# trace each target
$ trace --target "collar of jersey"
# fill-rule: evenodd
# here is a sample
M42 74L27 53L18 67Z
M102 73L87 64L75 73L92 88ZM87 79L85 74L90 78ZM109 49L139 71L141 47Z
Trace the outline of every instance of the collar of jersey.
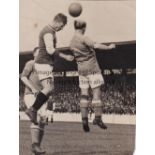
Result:
M48 23L49 28L53 30L55 32L57 31L49 24Z

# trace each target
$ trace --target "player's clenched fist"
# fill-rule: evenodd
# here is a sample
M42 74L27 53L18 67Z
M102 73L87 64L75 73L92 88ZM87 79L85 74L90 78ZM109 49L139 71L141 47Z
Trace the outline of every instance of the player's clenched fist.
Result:
M68 61L73 61L74 60L74 56L70 55L66 55L66 58L64 58Z
M112 44L109 45L110 49L112 49L116 48L116 45L112 43Z

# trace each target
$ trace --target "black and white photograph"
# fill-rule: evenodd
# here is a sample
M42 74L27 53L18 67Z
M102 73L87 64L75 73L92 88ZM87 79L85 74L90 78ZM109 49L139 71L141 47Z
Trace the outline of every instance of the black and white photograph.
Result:
M135 135L136 125L136 0L20 0L19 3L19 155L39 155L43 154L48 155L134 155L136 134Z

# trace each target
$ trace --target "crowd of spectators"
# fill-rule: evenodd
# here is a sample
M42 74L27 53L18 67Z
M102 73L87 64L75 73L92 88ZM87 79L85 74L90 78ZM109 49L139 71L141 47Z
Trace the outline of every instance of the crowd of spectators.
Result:
M108 113L125 114L136 114L136 92L135 85L130 85L126 84L123 86L123 90L121 86L117 84L111 85L107 84L106 87L105 91L102 91L102 100L104 104L103 111L104 113Z
M107 83L101 88L102 92L103 110L104 113L109 114L114 114L112 113L119 114L136 114L136 87L135 82L129 83L116 82L114 83ZM55 88L52 94L51 100L51 104L54 104L54 111L63 113L64 112L72 112L79 113L80 111L79 103L80 97L80 91L78 85L78 83L64 83L62 84L59 82L55 84ZM23 97L20 97L20 104L21 106L23 101L21 98ZM90 94L90 102L92 97Z

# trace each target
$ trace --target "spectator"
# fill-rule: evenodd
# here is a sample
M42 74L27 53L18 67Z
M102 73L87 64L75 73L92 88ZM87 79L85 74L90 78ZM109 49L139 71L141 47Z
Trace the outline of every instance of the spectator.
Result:
M136 114L136 90L135 83L129 83L131 84L126 83L123 87L124 87L122 92L122 83L118 82L116 83L106 83L106 85L101 88L102 92L102 100L104 105L103 109L103 113L110 114ZM54 113L55 112L74 112L78 113L80 112L79 101L79 92L78 83L67 82L63 82L63 86L62 83L62 82L58 81L55 85L55 90L53 95L53 99L55 103ZM24 103L22 103L22 97L20 97L20 110L23 108L21 108ZM23 86L20 86L22 92L22 91ZM22 93L19 94L22 96Z

